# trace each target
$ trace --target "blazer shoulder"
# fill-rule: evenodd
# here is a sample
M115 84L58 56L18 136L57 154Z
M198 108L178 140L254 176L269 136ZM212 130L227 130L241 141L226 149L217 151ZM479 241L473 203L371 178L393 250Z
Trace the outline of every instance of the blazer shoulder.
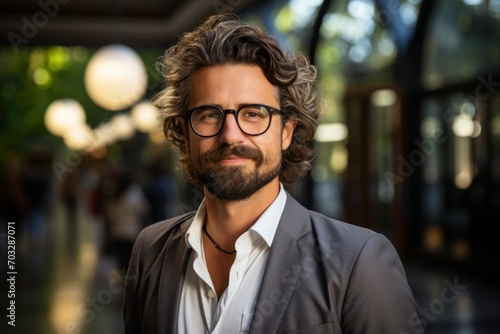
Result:
M133 257L141 258L148 257L155 257L161 254L168 239L172 236L180 235L189 225L196 212L188 213L155 223L144 228L138 236L135 242L133 253Z
M157 239L163 238L167 236L174 230L181 227L192 218L193 218L196 212L193 211L185 214L164 220L150 225L144 228L139 235L138 238L148 242L153 242Z
M332 251L343 259L344 264L349 263L349 266L354 266L361 254L371 253L377 250L384 250L394 254L397 258L397 252L389 239L384 235L373 230L334 219L313 211L309 211L311 230L308 240L317 247L322 250Z
M298 246L305 251L312 249L323 252L327 254L334 253L342 256L344 264L347 262L354 264L358 256L362 251L370 249L370 245L379 244L390 245L390 241L383 235L367 228L355 225L332 218L318 212L307 209L289 195L287 205L283 214L278 235L284 236L293 243L297 242Z
M348 236L357 240L365 240L369 238L378 233L370 229L328 217L320 213L313 211L309 210L309 214L311 219L311 223L314 229L327 232L330 234L341 236Z
M349 243L360 243L362 244L372 236L378 234L372 230L345 222L329 217L315 211L309 210L303 206L291 196L288 196L284 212L282 218L281 230L293 239L298 240L312 232L313 238L320 239L328 238L340 242L349 241Z

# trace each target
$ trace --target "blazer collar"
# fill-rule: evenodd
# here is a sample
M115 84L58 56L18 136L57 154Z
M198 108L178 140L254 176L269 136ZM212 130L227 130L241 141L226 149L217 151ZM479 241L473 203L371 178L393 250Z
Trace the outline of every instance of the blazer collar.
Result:
M179 228L175 229L169 237L165 244L166 250L165 249L163 264L160 276L158 296L158 333L176 333L177 331L179 304L186 270L191 252L191 250L186 246L185 235L188 228L194 219L194 215L185 220L179 221Z
M296 288L302 273L303 264L301 263L304 257L302 253L301 241L301 237L308 233L312 227L306 222L310 219L307 210L288 194L287 201L276 232L270 252L257 300L250 329L250 333L274 333L276 332L293 293Z

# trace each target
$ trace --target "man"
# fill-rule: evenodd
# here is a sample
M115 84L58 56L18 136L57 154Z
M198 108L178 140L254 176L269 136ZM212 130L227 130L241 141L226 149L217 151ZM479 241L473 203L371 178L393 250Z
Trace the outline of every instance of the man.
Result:
M305 209L286 192L283 186L292 183L309 169L313 153L309 145L313 137L319 114L314 83L316 71L302 55L287 56L280 50L277 41L258 28L246 24L233 15L213 16L193 32L185 34L162 58L162 68L168 86L154 100L162 115L165 135L181 150L180 162L189 181L203 186L205 197L197 211L152 225L142 231L136 242L126 278L124 314L126 333L392 333L421 332L417 308L396 251L385 237L372 231L337 221Z

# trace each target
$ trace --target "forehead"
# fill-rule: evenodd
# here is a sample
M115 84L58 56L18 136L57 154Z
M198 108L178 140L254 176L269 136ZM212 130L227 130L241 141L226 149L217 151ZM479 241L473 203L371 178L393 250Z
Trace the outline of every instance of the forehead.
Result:
M269 104L276 107L279 107L278 89L269 82L260 67L240 64L227 64L223 65L202 67L195 71L190 82L190 96L189 107L193 107L206 104L214 104L229 107L234 107L235 105L247 103L256 103Z

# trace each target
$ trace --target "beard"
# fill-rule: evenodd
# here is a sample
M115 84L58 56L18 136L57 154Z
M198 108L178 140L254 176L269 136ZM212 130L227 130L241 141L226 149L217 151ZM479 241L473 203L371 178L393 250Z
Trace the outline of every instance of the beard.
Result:
M278 161L275 166L272 166L272 161L266 160L263 155L259 150L243 146L229 146L225 145L208 152L198 158L197 163L191 162L189 167L191 174L195 180L206 187L209 192L217 198L223 200L240 200L247 199L278 176L279 176L281 168L281 160ZM231 166L227 167L218 165L215 163L231 155L252 159L255 163L255 170L251 171L245 171L243 166Z

